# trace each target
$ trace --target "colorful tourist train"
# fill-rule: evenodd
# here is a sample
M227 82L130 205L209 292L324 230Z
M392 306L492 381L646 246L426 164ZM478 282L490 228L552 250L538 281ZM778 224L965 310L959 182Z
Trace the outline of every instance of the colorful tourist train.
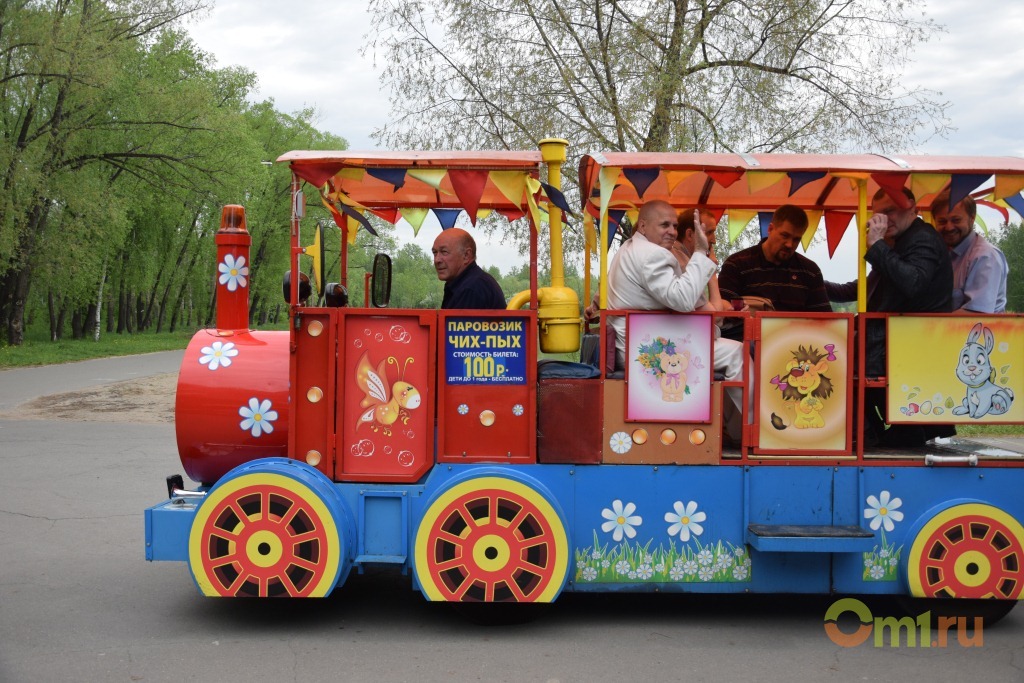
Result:
M535 152L290 152L277 159L292 169L291 272L286 285L291 321L287 331L250 330L247 283L250 239L242 206L226 206L217 239L217 328L197 332L184 355L176 395L176 437L184 474L198 485L187 489L181 476L168 478L168 499L145 511L147 560L186 562L201 595L227 597L324 597L343 585L352 572L391 565L429 601L547 603L568 592L887 594L997 617L1009 611L1024 589L1024 454L1011 447L959 436L904 449L867 447L862 438L865 390L885 388L889 424L971 425L1024 424L1024 318L1020 315L895 314L865 313L864 228L873 193L912 188L922 215L938 191L971 194L995 210L1024 212L1024 159L861 155L598 153L582 156L574 205L561 192L566 142L546 139ZM735 233L783 203L801 206L824 231L831 252L848 229L858 235L858 311L833 313L608 311L605 283L613 237L652 198L682 209L704 206ZM381 255L366 279L374 301L348 303L324 278L323 219L331 215L346 247L377 218L399 225L476 225L477 219L529 227L530 285L501 311L389 309L390 261ZM724 317L742 324L749 381L725 381L713 375L715 322ZM567 222L586 239L584 301L564 281L562 236ZM753 401L738 443L723 438L723 390L737 388ZM881 319L886 328L887 365L884 377L865 373L864 330ZM614 372L608 322L612 315L626 318L626 366ZM967 348L990 368L981 385L973 387L957 370ZM584 324L581 310L595 292L602 307L599 324ZM350 276L345 247L336 264L343 287Z

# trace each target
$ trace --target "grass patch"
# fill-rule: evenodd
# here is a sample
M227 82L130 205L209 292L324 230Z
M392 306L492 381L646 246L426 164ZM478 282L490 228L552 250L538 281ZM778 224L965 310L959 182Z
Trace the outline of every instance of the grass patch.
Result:
M24 367L64 363L97 358L139 354L162 351L184 349L194 334L195 330L180 330L173 333L104 334L98 342L90 338L81 340L65 339L55 342L28 338L21 346L0 346L0 368Z
M973 424L957 425L957 435L961 437L988 437L1011 436L1024 436L1024 425L1018 424L995 425Z

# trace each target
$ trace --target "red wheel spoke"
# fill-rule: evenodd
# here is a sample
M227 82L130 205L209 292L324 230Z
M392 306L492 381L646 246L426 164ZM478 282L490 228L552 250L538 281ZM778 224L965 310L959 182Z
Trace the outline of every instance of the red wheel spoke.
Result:
M252 523L240 506L237 499L228 500L228 506L234 513L239 522L238 529L238 533L240 533Z
M321 532L315 529L310 531L305 532L292 536L288 536L289 541L294 544L297 544L312 540L321 540Z
M236 596L241 587L251 576L244 572L240 572L225 590L226 595Z
M531 513L524 507L521 507L519 511L509 523L509 529L518 533L518 529L521 524Z
M315 563L306 559L292 555L289 559L290 564L303 568L315 573L319 566Z
M434 563L433 562L434 571L439 574L447 571L453 568L462 567L465 565L465 559L462 557L458 557Z
M281 518L281 525L284 527L289 527L302 508L297 501L289 501L290 505L289 508Z
M434 538L447 541L460 548L464 546L466 542L465 539L455 535L450 532L442 530L437 530L434 535Z

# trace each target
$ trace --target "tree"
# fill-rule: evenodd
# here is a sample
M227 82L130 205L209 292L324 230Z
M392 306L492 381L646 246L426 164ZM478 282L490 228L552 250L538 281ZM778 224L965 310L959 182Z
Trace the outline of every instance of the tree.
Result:
M1006 257L1009 268L1009 276L1007 282L1007 311L1020 313L1024 312L1024 270L1024 222L1008 225L997 244Z
M370 0L376 23L374 47L387 62L382 77L391 88L395 122L377 132L378 139L391 146L414 148L529 148L550 134L569 139L575 149L629 151L838 151L844 148L893 150L912 144L918 133L931 134L945 130L944 107L928 91L903 89L897 79L913 46L937 29L930 21L911 17L916 0L892 4L883 0L485 0Z

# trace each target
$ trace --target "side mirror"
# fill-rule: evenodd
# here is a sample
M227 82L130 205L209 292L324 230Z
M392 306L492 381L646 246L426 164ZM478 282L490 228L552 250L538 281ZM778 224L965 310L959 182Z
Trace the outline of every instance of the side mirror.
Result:
M299 272L299 301L301 305L305 305L311 294L310 278L304 273ZM286 303L291 304L291 270L285 272L283 280L283 295Z
M373 307L384 308L388 306L390 300L391 288L392 264L391 258L387 254L379 253L374 258L372 274L372 303Z

